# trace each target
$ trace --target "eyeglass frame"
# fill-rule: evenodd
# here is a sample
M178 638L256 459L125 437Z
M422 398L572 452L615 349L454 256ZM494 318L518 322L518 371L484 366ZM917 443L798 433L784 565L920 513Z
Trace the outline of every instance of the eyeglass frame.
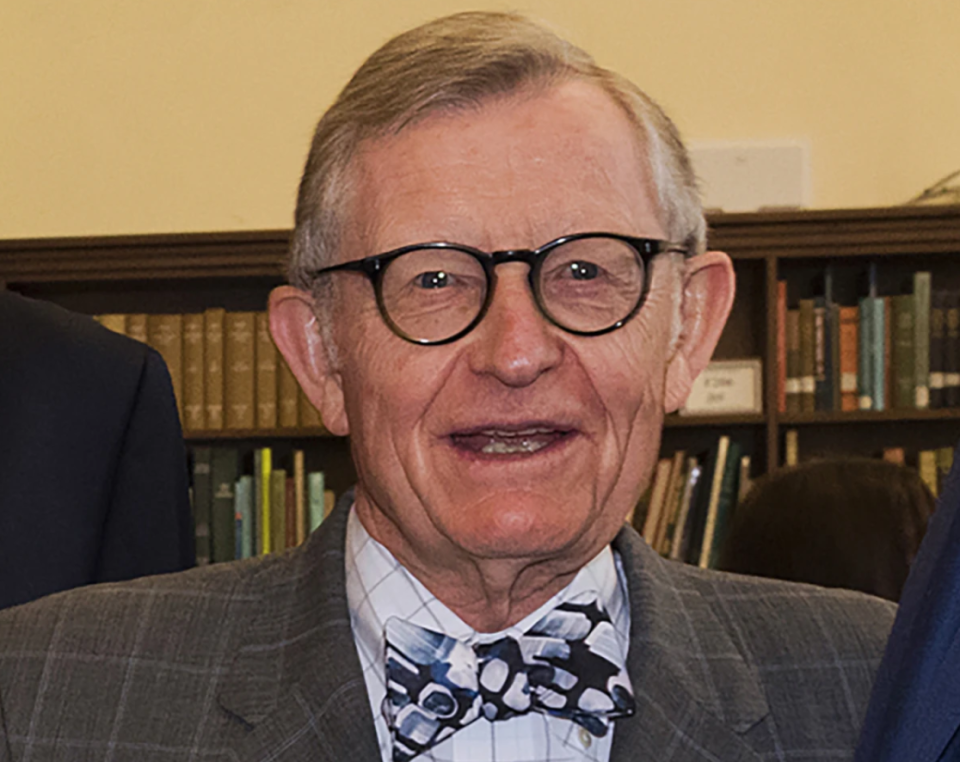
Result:
M383 253L306 272L313 280L332 272L345 271L359 272L367 276L373 287L380 315L391 331L404 340L422 346L439 346L457 341L475 328L484 318L492 302L497 283L496 266L510 262L526 263L529 268L527 278L534 301L540 313L553 325L570 334L589 337L602 335L621 328L641 309L649 289L648 270L652 259L659 254L670 253L689 254L688 248L681 244L660 239L638 237L606 232L583 232L559 237L535 249L513 249L488 252L466 245L440 241L406 245ZM563 326L544 308L536 282L543 263L550 252L564 244L590 238L603 238L621 241L633 249L643 268L644 281L635 305L625 316L606 328L593 331L580 331ZM383 300L382 284L384 273L392 261L408 253L422 249L451 250L468 254L478 261L485 273L487 289L483 302L475 318L456 334L441 340L417 339L403 331L391 318Z

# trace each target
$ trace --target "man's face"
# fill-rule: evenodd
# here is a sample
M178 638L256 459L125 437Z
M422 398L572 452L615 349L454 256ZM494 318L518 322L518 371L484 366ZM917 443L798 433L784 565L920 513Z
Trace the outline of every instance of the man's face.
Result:
M394 335L378 314L372 286L362 275L339 274L334 330L346 417L359 476L357 506L362 520L417 547L459 552L469 559L569 559L574 568L609 542L643 489L658 452L664 404L665 369L675 334L680 300L682 263L662 257L652 268L652 285L643 309L624 327L605 335L579 338L552 325L537 310L528 285L526 264L501 264L493 302L483 321L465 337L443 346L417 346ZM639 146L629 121L607 95L593 85L571 81L538 94L521 94L490 102L477 109L430 116L394 135L366 144L359 153L340 262L419 242L449 241L488 251L537 247L561 235L594 230L663 239Z

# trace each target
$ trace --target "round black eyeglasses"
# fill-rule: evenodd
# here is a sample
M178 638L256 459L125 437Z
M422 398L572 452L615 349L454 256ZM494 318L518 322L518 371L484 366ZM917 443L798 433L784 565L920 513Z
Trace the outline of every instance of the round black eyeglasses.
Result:
M496 265L517 261L529 265L528 281L537 306L549 322L570 333L582 336L595 336L618 329L633 317L643 304L649 285L647 275L651 258L665 252L687 253L686 248L676 243L609 233L590 232L562 236L534 250L522 249L487 253L465 245L442 242L412 244L381 254L309 272L312 278L339 271L363 272L372 282L381 316L394 333L408 341L423 345L437 345L457 341L474 328L483 318L491 303L496 284Z

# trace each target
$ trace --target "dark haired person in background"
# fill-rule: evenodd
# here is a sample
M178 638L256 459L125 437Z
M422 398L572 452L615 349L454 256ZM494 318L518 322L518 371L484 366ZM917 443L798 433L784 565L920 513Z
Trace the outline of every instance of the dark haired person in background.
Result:
M932 495L915 470L881 460L864 458L846 458L810 462L775 472L757 482L739 506L722 549L718 566L721 570L861 591L897 602L935 503Z
M169 374L159 354L145 345L109 331L86 316L0 290L0 609L73 587L186 569L194 564L193 527L189 504L185 451Z

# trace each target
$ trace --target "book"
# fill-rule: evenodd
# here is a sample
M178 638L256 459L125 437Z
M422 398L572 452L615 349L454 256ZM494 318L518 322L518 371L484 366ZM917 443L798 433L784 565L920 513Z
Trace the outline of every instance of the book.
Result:
M859 308L855 306L840 306L838 312L838 340L840 391L840 410L845 411L854 411L859 409L858 381L859 351Z
M882 450L882 460L900 465L905 465L906 461L904 448L900 447L887 447Z
M329 516L334 510L336 502L336 497L335 492L331 489L325 489L323 494L324 498L324 517Z
M315 471L307 474L308 521L308 533L312 533L322 522L325 517L325 505L324 501L325 487L325 475L323 471Z
M727 533L732 515L736 507L739 481L741 450L739 443L731 441L728 450L718 498L713 529L709 543L705 548L707 557L706 562L707 568L716 568L719 558L719 553Z
M293 475L287 475L285 483L285 500L284 504L285 510L285 548L293 548L297 546L296 502L296 489Z
M662 555L668 555L670 543L675 525L684 475L684 467L686 459L686 450L676 450L671 459L671 466L670 475L664 499L664 507L655 540L654 549Z
M708 568L716 533L721 491L727 466L727 457L730 446L730 438L726 435L721 435L718 441L716 458L710 482L709 499L707 503L705 523L697 561L697 565L701 568Z
M929 407L933 409L945 408L944 377L945 355L945 314L947 302L947 292L939 289L931 293L929 351Z
M146 344L148 341L148 315L141 313L127 314L126 325L126 334L128 337Z
M147 343L161 354L167 366L171 380L179 414L183 421L183 325L182 314L153 314L148 316L147 325Z
M701 469L696 490L693 496L693 503L690 509L692 516L688 536L685 541L686 545L684 559L688 564L699 565L714 480L718 467L722 472L723 462L718 460L721 444L724 437L720 437L710 449L700 457ZM727 443L730 437L726 437Z
M269 478L270 502L270 511L269 552L274 553L282 552L286 547L286 471L282 469L274 469L271 473Z
M183 314L183 426L186 431L204 430L206 417L204 372L205 368L204 351L204 314Z
M254 471L256 503L257 554L266 554L271 552L271 488L270 483L272 471L272 452L269 446L255 450L254 457Z
M651 548L655 547L656 538L665 500L666 491L669 481L672 462L671 458L661 458L658 462L654 472L650 503L645 517L641 534Z
M252 475L241 475L235 486L235 506L237 525L237 538L236 559L251 558L254 554L254 513L255 509L254 490L254 480Z
M801 412L801 395L800 344L799 309L789 309L786 314L786 357L785 402L787 412L796 413Z
M740 457L740 468L738 480L738 489L736 503L739 506L744 500L752 485L751 470L751 455L745 454Z
M234 486L238 478L238 451L232 447L216 447L212 449L211 468L213 494L211 505L211 561L216 562L224 562L234 560L236 556L236 518Z
M874 307L870 297L864 297L859 302L858 310L860 319L858 337L858 405L860 410L872 410L874 405L873 399L874 395L874 361L873 354L875 346L873 339L874 319L873 311Z
M256 423L255 410L255 314L251 312L229 312L225 314L224 331L224 412L226 429L253 429Z
M277 351L269 331L269 318L267 312L260 312L255 315L256 345L256 380L255 387L256 409L256 424L258 428L272 429L278 427Z
M685 478L673 541L670 548L669 557L674 560L682 560L687 558L693 513L691 508L701 472L701 468L698 459L694 456L688 456L685 472Z
M918 409L929 409L930 339L931 277L930 271L916 271L913 275L913 318L914 340L913 344L914 374L913 384L915 397L914 406Z
M830 384L831 410L836 411L842 410L842 399L841 386L842 380L840 366L840 305L833 303L828 303L828 312L827 329L829 329L828 346L830 352L828 360L827 374Z
M878 369L878 373L882 373L882 381L878 382L882 389L882 398L878 391L882 406L876 409L890 409L894 407L893 403L895 386L893 356L893 334L894 330L893 309L893 297L882 297L884 327L882 349L877 350L881 352L883 359L882 370Z
M192 479L193 487L192 491L196 562L198 566L207 565L211 560L211 520L210 516L212 501L211 447L194 447L192 451Z
M798 464L799 460L799 454L798 429L787 429L784 434L784 466L794 466Z
M900 409L914 408L916 403L915 388L914 302L912 293L891 297L891 305L893 329L892 340L892 360L894 380L892 402L894 407Z
M950 290L947 295L945 307L944 364L944 393L943 397L945 406L950 407L960 406L960 290Z
M286 428L297 428L299 424L299 386L292 372L284 359L279 355L278 360L278 412L280 426Z
M816 297L814 301L814 350L815 410L820 411L829 411L833 409L832 369L832 349L830 343L831 336L830 315L830 306L823 297Z
M922 450L918 452L918 470L920 478L929 489L934 497L938 496L937 450Z
M223 337L225 310L220 308L209 308L204 313L204 360L205 364L204 379L204 400L206 409L204 427L209 430L222 430L224 426L224 345Z
M936 457L938 477L938 495L942 493L946 478L953 467L954 451L953 447L943 447L937 449L937 453Z
M293 452L294 470L294 507L295 535L294 544L298 546L306 540L308 525L306 499L305 464L305 455L303 450L297 449Z
M299 425L305 428L318 428L322 427L322 420L320 414L300 388L298 405L299 407Z
M801 412L814 412L816 408L816 325L814 299L800 299L799 304L799 339L800 405Z
M787 372L787 284L786 280L777 280L777 299L776 303L777 317L777 410L782 413L787 411L787 390L786 386Z
M126 314L111 313L109 314L103 314L95 316L95 319L103 326L121 335L126 335L127 331L126 326Z

